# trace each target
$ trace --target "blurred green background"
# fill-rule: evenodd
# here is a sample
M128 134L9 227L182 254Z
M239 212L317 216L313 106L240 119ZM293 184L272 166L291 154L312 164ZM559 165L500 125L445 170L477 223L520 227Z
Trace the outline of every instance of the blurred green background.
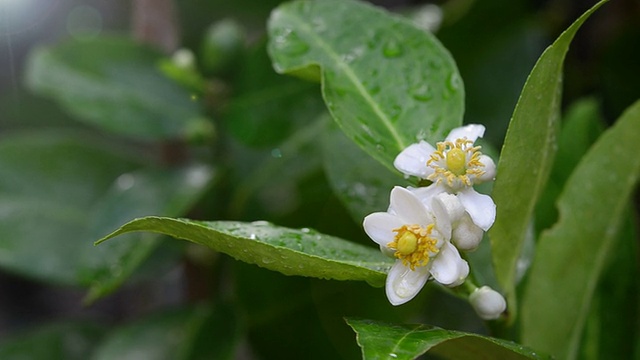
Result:
M369 245L358 218L344 203L344 198L370 196L369 208L385 209L387 194L368 194L360 182L336 183L329 162L342 155L334 150L351 147L328 122L317 84L275 74L266 53L265 22L279 0L201 1L0 0L0 359L10 359L29 352L34 359L136 358L161 359L241 359L358 358L354 333L344 324L343 316L359 316L399 322L423 322L453 329L489 333L465 302L431 284L412 304L396 309L387 303L382 290L360 283L289 277L239 262L206 249L148 235L134 235L93 248L92 242L136 216L155 215L223 220L267 220L283 226L306 227ZM487 125L487 148L499 149L523 83L540 54L567 26L594 3L587 1L452 0L435 2L390 0L373 2L431 27L458 64L466 89L465 122ZM605 127L640 95L640 3L632 0L613 0L596 13L577 34L566 60L563 108L588 101L590 112ZM491 282L489 270L478 273ZM391 182L403 179L388 173ZM540 216L542 225L554 221Z

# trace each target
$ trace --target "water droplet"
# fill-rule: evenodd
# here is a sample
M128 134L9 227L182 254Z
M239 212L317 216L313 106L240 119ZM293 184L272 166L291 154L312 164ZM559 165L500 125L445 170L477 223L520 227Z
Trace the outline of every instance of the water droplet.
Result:
M276 148L271 151L271 156L275 158L282 158L282 153L280 149Z
M276 260L269 258L263 258L262 261L264 264L270 264L274 262Z
M249 237L251 240L256 240L257 238L257 237L255 233L251 233Z
M385 149L385 147L381 144L376 144L376 150L379 152L383 152Z
M448 82L448 86L451 91L458 91L461 85L461 81L460 76L456 73L452 73L449 78Z
M275 47L283 53L289 56L299 56L304 54L308 52L309 46L291 29L282 29L277 31L274 37L274 41Z
M310 229L308 228L303 228L300 230L304 233L309 233L310 231Z
M257 221L255 221L251 223L252 225L259 226L267 226L271 224L267 221L261 220Z
M388 58L393 58L397 57L401 55L403 50L401 46L398 42L394 40L390 40L384 45L383 50L383 55Z
M398 356L398 355L394 353L390 353L389 356L393 358L397 358Z
M433 96L430 86L428 84L424 83L412 90L411 93L412 97L417 100L425 102L431 100Z
M392 105L390 108L390 112L389 114L392 119L397 119L400 115L402 111L402 109L399 105L395 104L397 105Z

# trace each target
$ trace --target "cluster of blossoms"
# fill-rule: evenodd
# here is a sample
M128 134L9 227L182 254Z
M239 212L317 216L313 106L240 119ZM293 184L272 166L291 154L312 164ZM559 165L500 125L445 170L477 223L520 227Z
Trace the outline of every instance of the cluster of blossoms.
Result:
M477 192L472 185L494 180L496 169L494 161L480 152L480 146L474 146L475 141L484 134L485 126L472 124L452 130L443 142L437 143L435 147L424 141L410 145L395 158L394 166L404 174L431 181L430 186L415 188L393 187L390 197L390 205L387 211L370 214L364 220L364 228L369 237L379 245L382 252L397 260L388 273L386 284L386 294L392 305L401 305L415 297L430 278L447 287L454 287L464 283L469 273L469 264L460 256L460 251L471 251L477 248L485 232L492 226L496 214L495 205L491 197ZM485 286L473 291L469 297L472 306L483 319L495 319L506 309L505 299L494 290Z

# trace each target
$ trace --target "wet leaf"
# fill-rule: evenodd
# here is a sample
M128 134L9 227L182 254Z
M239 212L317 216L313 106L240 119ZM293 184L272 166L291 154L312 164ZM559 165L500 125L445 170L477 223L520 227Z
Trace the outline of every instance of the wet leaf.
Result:
M422 139L435 143L443 138L453 128L461 125L464 108L464 92L462 82L453 59L432 34L417 28L409 21L358 1L296 1L282 5L272 12L268 25L270 38L269 51L276 71L322 82L323 98L333 117L345 133L368 153L390 169L397 154L410 144Z
M381 254L379 250L349 242L338 238L318 233L310 229L297 230L276 226L266 222L245 223L226 221L208 222L157 217L146 217L131 221L97 242L98 244L119 235L136 231L145 231L159 233L200 244L232 256L238 260L250 263L288 275L296 275L341 280L363 280L375 286L383 286L387 272L393 261Z
M400 325L357 319L347 319L347 323L353 328L357 335L357 340L362 350L363 360L382 359L410 360L414 359L428 352L443 359L465 360L496 359L506 360L511 359L548 359L548 358L518 344L504 340L482 336L477 334L447 330L428 325Z

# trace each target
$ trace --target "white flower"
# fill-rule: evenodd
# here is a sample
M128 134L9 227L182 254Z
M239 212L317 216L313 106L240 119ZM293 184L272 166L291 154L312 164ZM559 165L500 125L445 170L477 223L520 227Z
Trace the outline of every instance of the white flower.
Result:
M473 251L479 246L484 234L483 230L475 224L460 202L457 196L443 192L435 196L445 208L451 222L452 228L451 240L459 250L469 251ZM420 193L419 189L409 189L416 193Z
M479 151L481 147L473 145L477 138L483 136L485 129L483 125L473 124L454 129L450 132L444 141L436 144L436 148L424 141L410 145L397 156L393 165L400 171L407 175L411 175L432 181L433 185L413 191L425 202L429 202L431 197L443 192L455 194L475 225L485 231L489 229L495 220L495 205L490 196L479 193L473 189L473 185L494 179L496 170L493 160Z
M506 302L504 298L501 294L487 286L483 286L474 290L469 297L469 301L479 317L485 320L493 320L499 318L502 313L506 310Z
M369 214L364 220L364 228L369 237L384 249L392 249L396 262L389 271L386 282L386 294L392 305L401 305L415 297L431 276L445 286L456 286L463 283L469 272L469 267L466 261L462 259L457 249L449 241L451 234L450 221L444 204L436 197L427 207L410 191L401 187L396 187L391 191L389 211Z

